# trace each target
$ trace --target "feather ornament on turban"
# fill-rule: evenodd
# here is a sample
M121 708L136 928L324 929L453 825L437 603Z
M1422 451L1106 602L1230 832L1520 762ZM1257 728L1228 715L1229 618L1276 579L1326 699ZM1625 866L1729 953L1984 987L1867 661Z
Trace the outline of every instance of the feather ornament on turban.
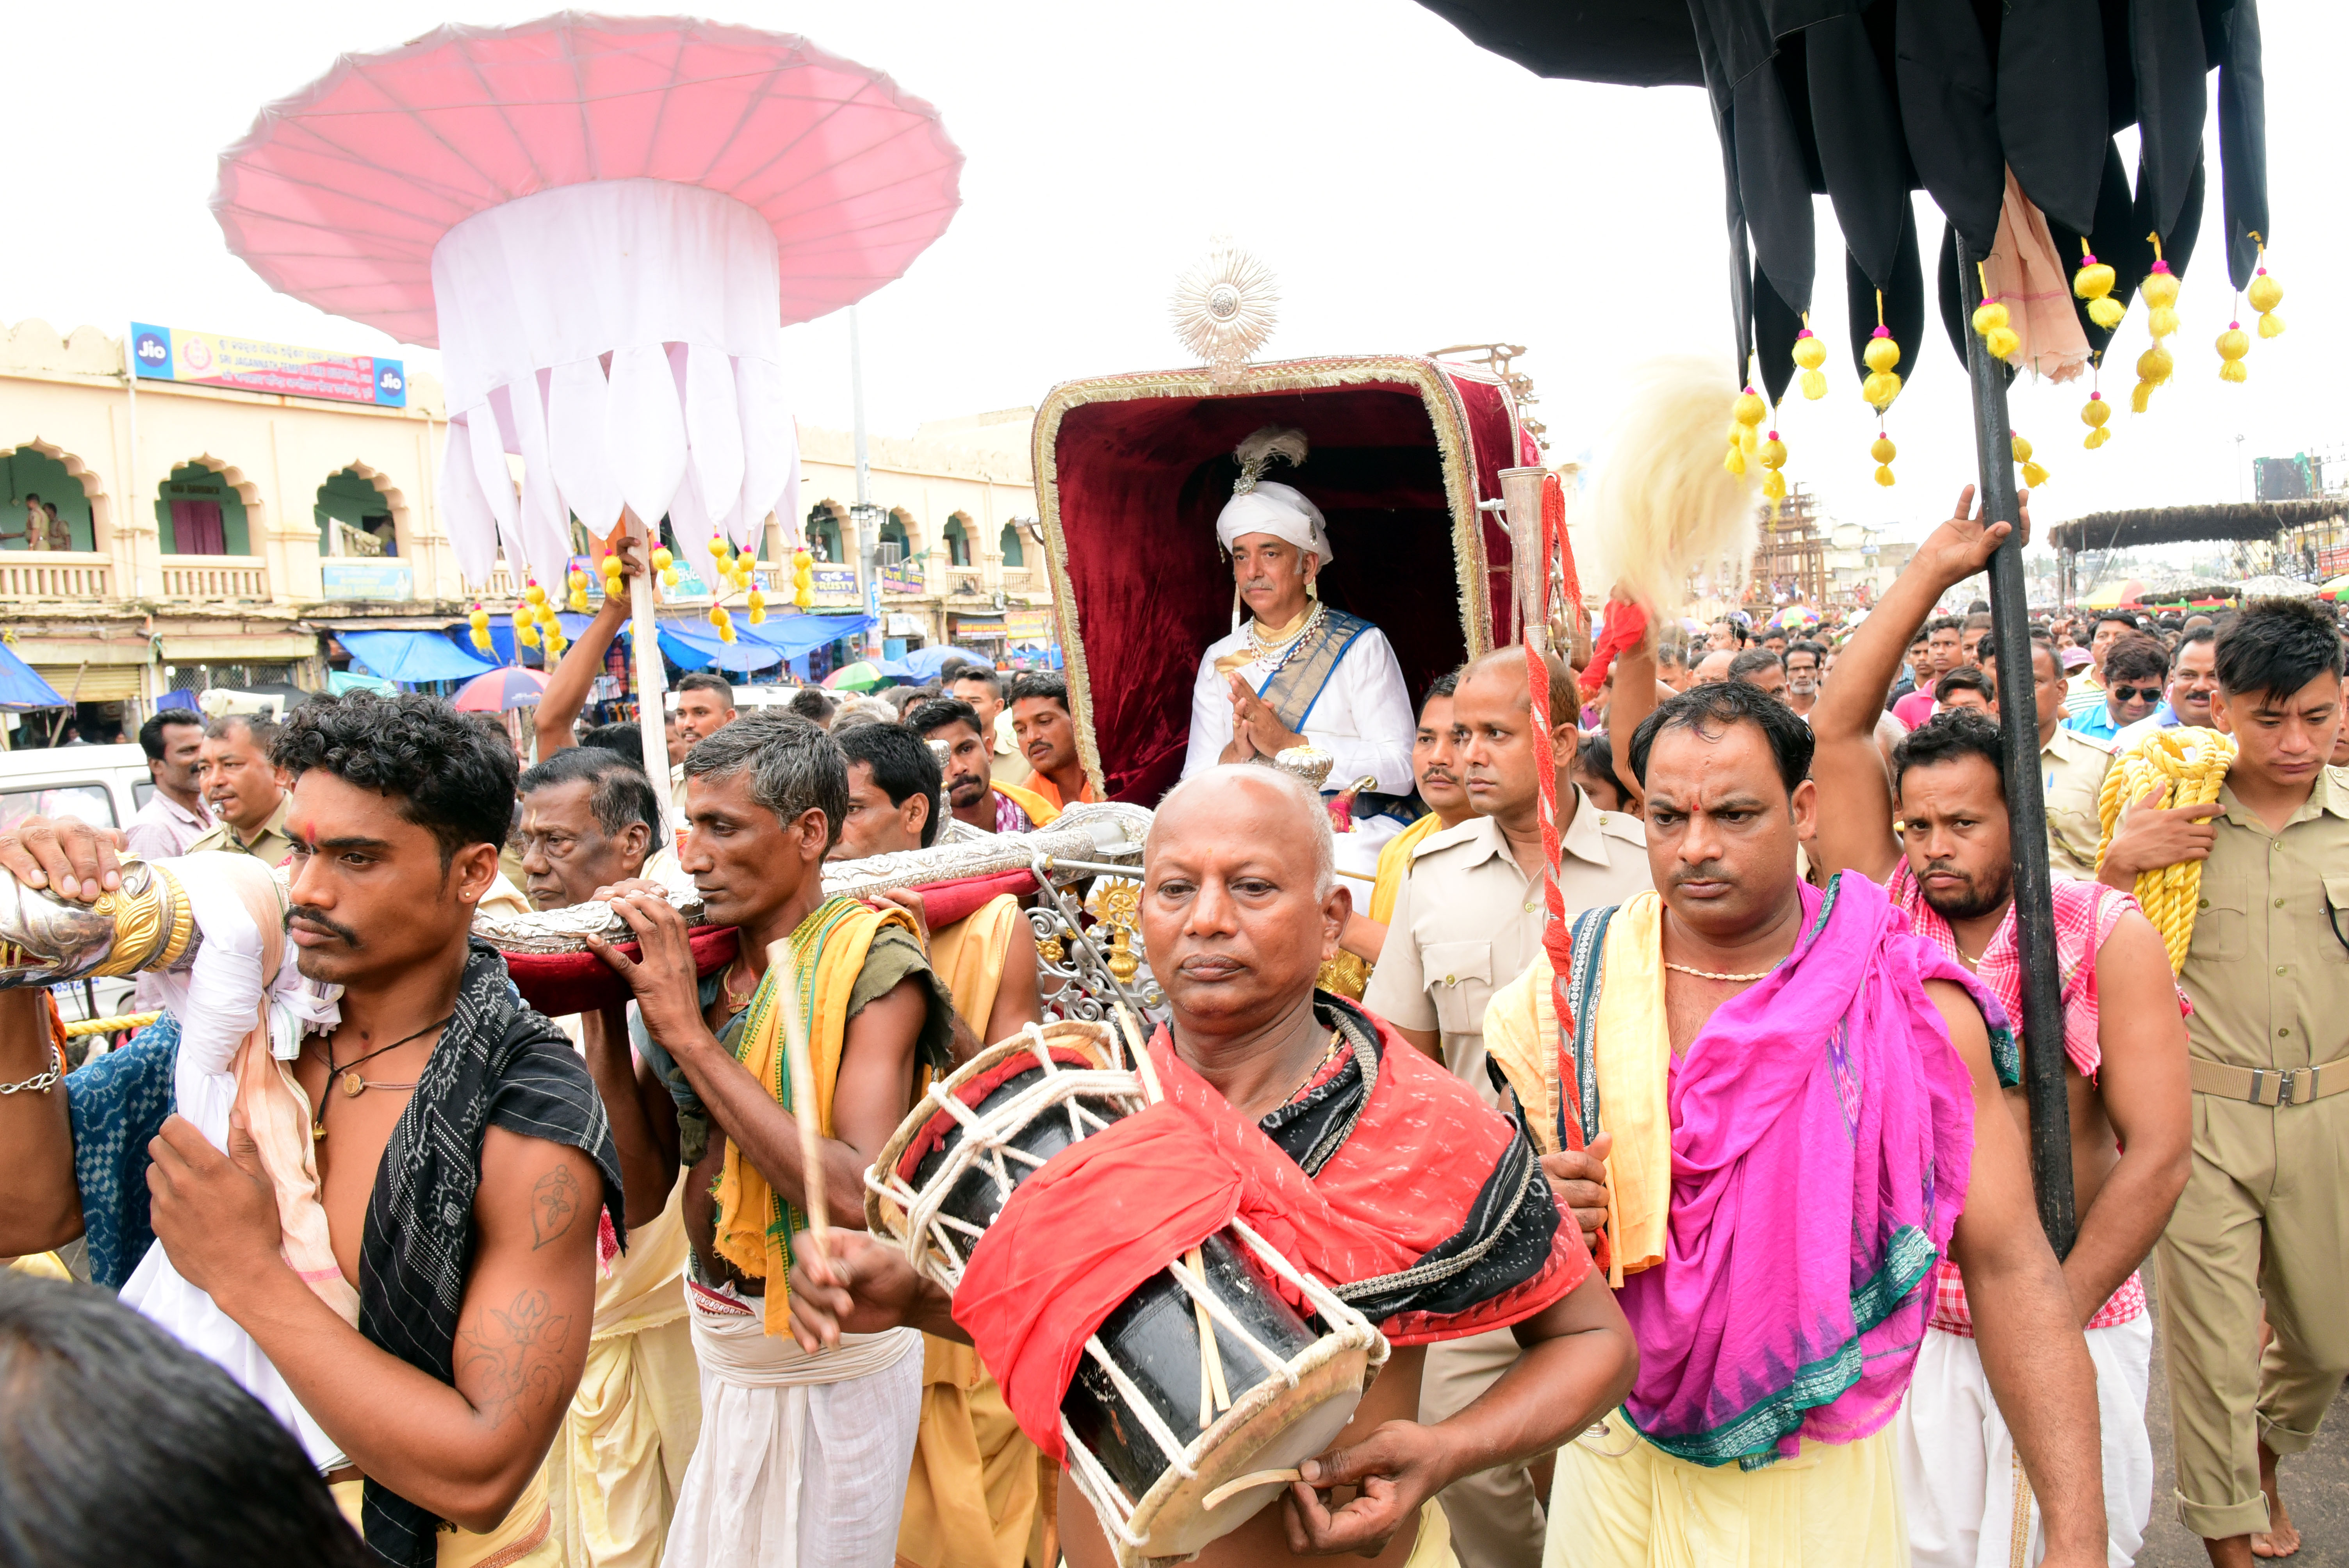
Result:
M1333 559L1323 516L1314 502L1291 486L1261 479L1264 472L1276 460L1301 467L1309 453L1308 438L1302 429L1266 425L1241 441L1233 455L1241 470L1231 499L1219 514L1216 528L1219 545L1228 553L1238 538L1250 533L1266 533L1315 554L1325 567Z

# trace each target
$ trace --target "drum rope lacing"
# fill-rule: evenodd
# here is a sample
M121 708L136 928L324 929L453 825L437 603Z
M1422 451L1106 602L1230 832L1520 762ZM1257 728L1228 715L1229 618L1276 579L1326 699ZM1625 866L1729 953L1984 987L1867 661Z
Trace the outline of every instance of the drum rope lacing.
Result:
M964 1267L957 1233L982 1238L986 1231L938 1210L946 1193L974 1168L987 1170L1008 1196L1013 1185L1004 1155L1034 1169L1050 1161L1008 1144L1009 1136L1058 1105L1066 1105L1075 1137L1108 1125L1074 1101L1092 1094L1124 1104L1152 1101L1156 1073L1119 1068L1073 1068L1055 1059L1040 1025L1029 1025L1021 1046L1043 1068L1045 1077L981 1115L953 1092L965 1079L962 1072L932 1086L924 1098L957 1121L965 1136L918 1191L898 1174L894 1161L885 1179L877 1167L867 1169L866 1185L902 1211L905 1221L900 1244L916 1268L953 1290ZM1164 1266L1202 1315L1203 1387L1201 1435L1186 1445L1159 1415L1147 1393L1116 1363L1096 1333L1084 1348L1168 1459L1170 1470L1185 1481L1196 1480L1216 1410L1235 1406L1227 1387L1214 1398L1211 1364L1204 1361L1219 1326L1250 1350L1270 1376L1237 1403L1254 1408L1275 1385L1293 1391L1302 1380L1296 1367L1263 1344L1210 1289L1197 1248ZM1371 1370L1386 1361L1384 1339L1337 1294L1291 1264L1236 1215L1227 1227L1261 1265L1296 1290L1310 1309L1340 1333L1365 1335L1372 1345ZM1099 1511L1105 1498L1120 1499L1130 1514L1137 1507L1062 1417L1073 1477ZM1142 1548L1149 1540L1103 1511L1103 1522L1132 1547ZM1127 1018L1127 1034L1138 1042L1139 1032ZM1233 1491L1218 1488L1218 1503Z

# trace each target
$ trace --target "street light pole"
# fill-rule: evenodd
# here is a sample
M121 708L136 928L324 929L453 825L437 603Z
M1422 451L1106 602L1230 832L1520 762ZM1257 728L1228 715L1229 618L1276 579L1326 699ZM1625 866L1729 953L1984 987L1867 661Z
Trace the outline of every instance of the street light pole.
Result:
M863 387L861 336L857 307L853 304L848 309L851 356L854 474L856 500L850 511L858 535L859 583L866 615L874 621L863 636L863 651L866 658L877 658L881 655L880 594L875 559L877 546L879 509L872 503Z
M1989 574L2005 787L2013 862L2013 899L2023 970L2023 1069L2029 1115L2032 1165L2040 1221L2059 1262L2070 1252L2076 1233L2060 979L2057 962L2027 599L2019 529L1991 557ZM1989 355L1980 334L1966 333L1979 463L1981 516L1985 520L2020 522L2004 365ZM1956 242L1963 315L1968 321L1982 301L1976 264L1961 235Z

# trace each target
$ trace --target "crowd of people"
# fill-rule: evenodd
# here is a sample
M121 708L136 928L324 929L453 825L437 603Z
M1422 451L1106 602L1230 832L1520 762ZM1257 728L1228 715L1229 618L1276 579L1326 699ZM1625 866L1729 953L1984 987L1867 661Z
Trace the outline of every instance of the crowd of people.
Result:
M2026 1042L1992 619L1940 609L2013 530L1958 507L1866 614L1634 637L1603 670L1509 645L1409 690L1385 634L1319 595L1333 542L1306 491L1263 477L1304 442L1252 436L1216 537L1234 564L1235 628L1200 653L1182 779L1155 806L1140 879L1139 942L1165 1004L1145 1053L1187 1137L1161 1190L1129 1191L1081 1228L1159 1234L1188 1179L1280 1194L1283 1245L1382 1329L1392 1354L1343 1431L1201 1562L1249 1566L1351 1552L1393 1565L2130 1563L2154 1508L2147 1260L2163 1320L2180 1517L2222 1566L2296 1550L2277 1470L2310 1443L2349 1366L2339 1170L2349 1084L2327 995L2349 1000L2343 630L2321 603L2269 600L2207 615L2049 615L2028 631L2064 1017L2061 1041ZM273 722L161 713L140 732L158 786L127 847L183 867L214 948L249 969L263 1006L223 1004L216 969L140 976L152 1027L78 1066L41 990L1 990L0 1286L0 1532L42 1563L144 1561L138 1532L172 1532L173 1560L999 1568L1116 1561L1113 1538L1068 1473L1056 1407L1095 1318L1057 1339L1036 1303L1081 1291L1089 1252L1050 1262L1078 1211L1021 1191L953 1294L865 1228L864 1176L932 1082L1056 1011L1019 896L944 911L918 891L827 896L826 866L1050 826L1102 785L1061 676L952 663L929 685L749 708L721 676L684 676L667 717L669 777L647 776L636 727L577 722L622 615L615 594L548 683L526 767L502 730L421 695L323 698ZM633 940L588 939L611 984L561 1017L525 1006L477 919L608 903ZM2060 1259L2043 1233L2028 1158L2025 1051L2062 1047L2078 1238ZM0 869L87 903L122 887L116 843L83 823L34 818L0 835ZM2178 727L2232 738L2223 789L2202 806L2104 800L2118 757ZM2182 949L2132 895L2143 872L2200 870ZM814 1103L792 1085L790 1040L804 1040Z

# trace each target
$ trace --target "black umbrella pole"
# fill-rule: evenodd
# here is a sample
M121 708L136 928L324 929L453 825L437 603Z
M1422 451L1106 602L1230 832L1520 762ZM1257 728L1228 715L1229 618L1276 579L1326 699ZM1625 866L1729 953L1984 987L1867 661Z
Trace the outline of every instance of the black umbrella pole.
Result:
M2059 1261L2068 1254L2076 1233L2059 970L2057 966L2049 861L2022 539L2018 531L1993 553L1989 568L1992 637L1996 654L2003 769L2013 860L2013 892L2023 974L2022 1061L2030 1122L2032 1166L2040 1220ZM1979 463L1982 514L1987 520L2019 521L2004 367L1988 355L1980 334L1966 333ZM1981 302L1975 262L1960 238L1958 254L1963 306L1968 318Z

